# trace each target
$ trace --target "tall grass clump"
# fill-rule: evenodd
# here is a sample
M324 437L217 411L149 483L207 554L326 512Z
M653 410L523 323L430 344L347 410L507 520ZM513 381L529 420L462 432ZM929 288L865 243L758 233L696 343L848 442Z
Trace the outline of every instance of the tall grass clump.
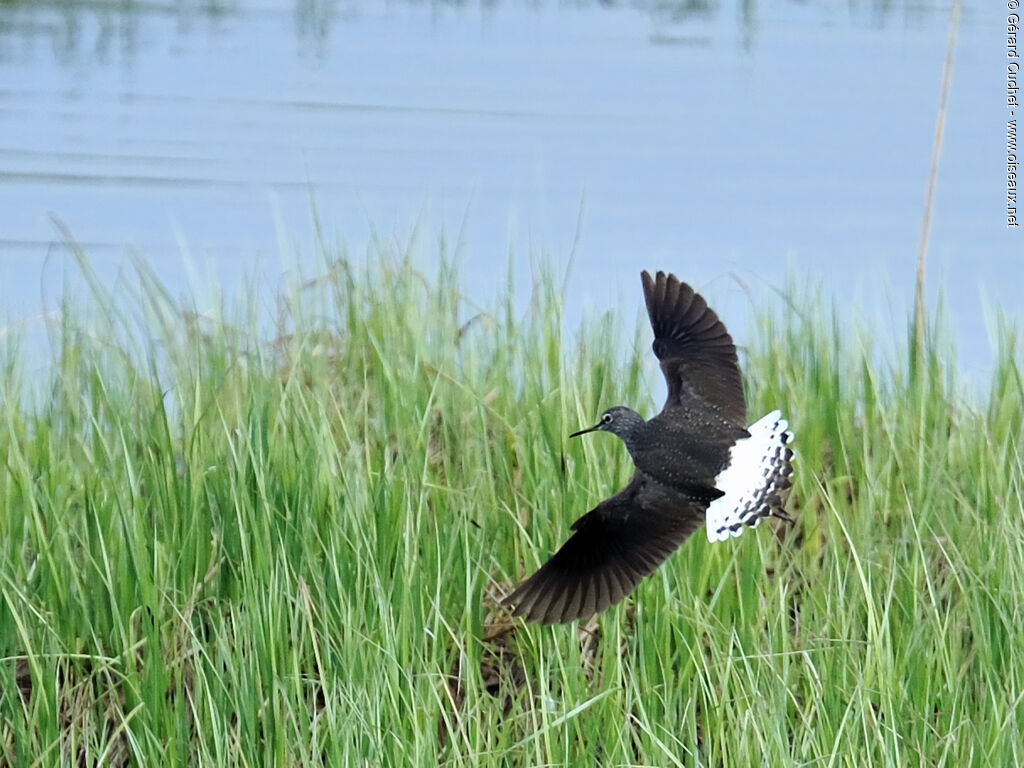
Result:
M632 465L614 440L569 441L566 435L618 401L653 412L647 319L623 329L608 315L587 320L576 334L566 333L557 280L542 272L525 304L517 304L509 282L481 310L458 293L458 277L448 263L426 278L401 251L380 247L368 267L335 258L316 277L291 281L274 300L273 331L267 330L265 294L207 312L171 296L141 262L132 282L104 287L79 253L90 294L63 306L49 328L53 375L32 373L17 337L0 341L0 765L376 765L1014 765L1024 760L1024 538L1020 444L1024 406L1016 333L1001 322L989 390L965 395L937 319L926 336L923 375L911 375L909 356L880 356L815 296L788 296L802 312L763 310L743 353L752 413L783 407L797 433L798 469L789 505L795 526L759 529L723 547L696 536L626 602L583 627L526 627L498 609L495 602L562 543L572 521L625 481Z

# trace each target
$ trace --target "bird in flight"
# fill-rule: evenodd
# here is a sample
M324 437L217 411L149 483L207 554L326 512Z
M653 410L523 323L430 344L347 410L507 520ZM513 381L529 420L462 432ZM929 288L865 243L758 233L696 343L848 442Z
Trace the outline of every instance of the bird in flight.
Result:
M572 434L570 438L596 431L610 432L623 440L636 468L627 486L576 520L570 539L536 572L502 601L517 616L547 625L585 619L620 601L672 554L703 522L710 542L729 540L768 516L789 520L783 509L782 492L790 486L792 453L787 422L776 409L747 428L744 392L734 343L718 316L689 285L660 270L653 279L645 270L641 275L648 313L654 334L653 349L667 383L668 395L662 411L648 421L628 407L616 406L605 411L596 425Z

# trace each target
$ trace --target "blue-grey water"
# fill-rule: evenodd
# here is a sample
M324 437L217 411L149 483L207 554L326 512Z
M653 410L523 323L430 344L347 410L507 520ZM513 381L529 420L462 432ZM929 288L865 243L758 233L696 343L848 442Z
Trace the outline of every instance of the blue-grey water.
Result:
M750 295L770 301L788 273L815 282L876 322L896 321L889 336L902 339L913 283L951 13L950 0L721 0L616 3L507 0L448 2L326 0L178 3L12 2L0 4L0 324L30 330L65 288L70 258L53 217L67 225L106 281L113 282L128 256L142 253L176 292L209 271L229 289L259 265L271 281L315 252L314 208L323 238L359 257L375 238L403 243L415 235L423 259L429 262L441 234L461 258L467 293L485 300L499 289L509 257L522 281L539 259L572 266L573 312L617 306L638 310L640 268L668 268L707 291L732 327L742 328ZM943 286L965 366L984 367L990 357L983 307L996 303L1020 318L1024 283L1024 236L1006 226L1006 3L966 0L960 16L926 263L932 297Z

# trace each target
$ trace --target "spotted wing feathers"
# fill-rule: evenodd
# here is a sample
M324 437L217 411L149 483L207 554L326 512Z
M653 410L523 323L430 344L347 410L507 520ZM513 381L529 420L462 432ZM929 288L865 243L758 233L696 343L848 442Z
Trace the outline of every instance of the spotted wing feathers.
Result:
M776 410L768 414L748 428L749 437L738 440L730 449L728 465L715 477L715 486L724 494L709 505L706 516L706 528L709 541L723 541L740 535L746 527L755 527L763 517L772 516L788 519L783 510L782 492L790 487L792 471L791 460L794 452L787 446L792 440L787 421L781 417L780 411Z

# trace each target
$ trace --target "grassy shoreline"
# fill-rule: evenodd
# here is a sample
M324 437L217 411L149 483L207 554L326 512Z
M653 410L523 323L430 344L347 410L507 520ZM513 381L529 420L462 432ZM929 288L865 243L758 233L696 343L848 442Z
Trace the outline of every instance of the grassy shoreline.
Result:
M24 374L16 339L0 339L0 705L0 764L421 765L1008 765L1024 763L1024 533L1023 393L1015 332L1002 324L987 398L963 395L948 344L930 332L920 356L879 366L851 329L839 327L820 303L803 315L760 315L754 338L741 339L752 415L781 406L796 430L799 465L789 506L799 522L714 547L698 534L624 604L584 628L523 628L496 610L493 600L559 546L570 524L628 476L628 458L614 440L568 441L566 435L613 403L648 405L648 328L597 317L567 344L556 281L539 277L527 314L519 318L508 295L481 314L467 308L448 265L429 280L398 258L373 271L335 260L320 278L290 285L281 298L275 338L265 341L254 306L207 317L172 299L141 265L140 290L130 301L114 302L96 282L88 306L63 311L51 329L55 376L43 388ZM625 360L616 341L634 339Z

